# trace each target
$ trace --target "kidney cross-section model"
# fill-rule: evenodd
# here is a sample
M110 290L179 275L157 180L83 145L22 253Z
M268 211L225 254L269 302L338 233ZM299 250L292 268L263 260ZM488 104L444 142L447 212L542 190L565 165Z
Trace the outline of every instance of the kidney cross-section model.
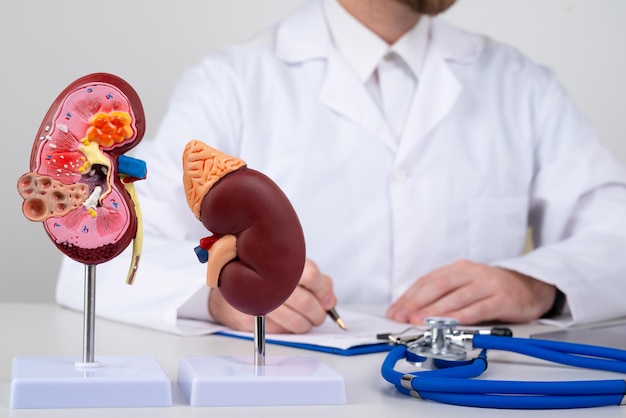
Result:
M197 252L201 261L207 261L207 286L219 288L225 300L236 309L247 314L258 316L267 314L285 301L297 286L303 270L306 256L303 230L295 211L285 194L269 177L248 167L245 162L206 145L200 141L194 140L188 143L183 154L183 182L188 204L195 215L212 235L201 240Z
M133 182L146 177L146 167L143 161L123 155L140 142L145 130L145 118L140 99L134 89L119 77L104 73L86 75L72 83L57 97L41 123L32 148L29 172L18 178L17 188L23 199L22 211L29 220L42 222L46 232L58 249L71 258L84 264L99 264L115 258L133 242L133 254L127 282L132 284L140 258L142 234L140 212Z

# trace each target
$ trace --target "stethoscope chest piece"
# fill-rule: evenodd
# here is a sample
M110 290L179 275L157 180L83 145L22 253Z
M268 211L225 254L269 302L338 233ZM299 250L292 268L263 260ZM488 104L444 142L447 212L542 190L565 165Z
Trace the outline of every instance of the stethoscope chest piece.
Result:
M425 320L425 324L428 328L423 335L411 343L407 344L407 351L412 354L425 359L422 363L422 367L427 368L434 368L436 365L427 359L451 360L450 361L467 359L467 350L461 346L455 345L454 340L455 328L459 323L456 319L443 317L430 317Z

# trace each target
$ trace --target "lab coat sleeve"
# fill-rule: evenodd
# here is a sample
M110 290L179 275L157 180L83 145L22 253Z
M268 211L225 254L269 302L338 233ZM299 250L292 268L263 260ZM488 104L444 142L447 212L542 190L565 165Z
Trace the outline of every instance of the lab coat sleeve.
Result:
M626 315L626 304L623 299L626 294L626 207L626 170L601 144L594 129L570 101L557 82L553 81L548 89L537 117L536 165L538 169L533 180L529 223L532 229L535 249L520 257L501 261L494 265L517 271L554 285L565 293L571 317L563 317L552 322L562 325L582 324L607 320Z
M218 90L217 80L221 78L222 88L226 77L221 77L219 67L205 62L186 72L174 89L167 112L154 139L144 139L133 153L135 157L146 161L148 169L147 179L136 183L144 226L143 250L134 285L124 284L130 261L130 248L115 259L96 266L96 314L101 317L163 331L186 335L197 335L216 331L221 327L212 322L208 309L209 288L205 285L206 265L199 262L194 251L201 238L211 234L195 217L187 205L182 183L182 155L185 144L195 138L218 147L226 147L235 136L230 120L238 120L238 116L226 114L222 99L227 97ZM59 304L77 310L83 309L84 266L69 259L64 258L58 279L56 298Z

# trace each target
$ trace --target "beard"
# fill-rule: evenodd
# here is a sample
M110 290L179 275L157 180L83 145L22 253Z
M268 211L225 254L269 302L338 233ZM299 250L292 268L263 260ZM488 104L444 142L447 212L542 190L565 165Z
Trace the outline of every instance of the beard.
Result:
M455 3L456 0L395 0L401 3L407 5L417 12L421 14L429 15L433 16L442 13Z

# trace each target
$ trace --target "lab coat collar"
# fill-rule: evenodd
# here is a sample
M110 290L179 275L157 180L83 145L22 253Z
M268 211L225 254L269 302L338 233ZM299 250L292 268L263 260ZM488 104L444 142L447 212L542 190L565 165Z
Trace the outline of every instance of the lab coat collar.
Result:
M323 13L321 0L309 0L278 26L275 47L276 54L281 59L290 63L297 63L315 59L327 59L326 76L320 94L320 101L341 115L363 127L376 136L396 155L396 161L402 160L449 112L461 91L461 84L449 67L450 61L468 65L477 58L482 47L482 38L468 34L449 25L439 18L432 19L430 44L425 60L416 94L407 121L403 136L398 143L374 101L353 71L333 46Z
M483 44L483 39L480 35L471 34L460 29L452 26L440 18L437 17L432 19L431 32L431 51L435 51L437 55L442 59L455 62L469 64L476 60L482 50Z
M332 47L332 43L322 9L322 2L318 0L307 0L292 15L282 21L277 28L276 47L276 55L285 61L295 63L317 58L327 58ZM432 49L438 50L438 55L443 59L466 63L472 62L479 54L482 44L479 37L467 33L451 26L439 18L432 18L431 37Z
M385 54L389 52L389 44L368 28L363 25L342 6L338 0L323 0L324 12L333 43L341 55L357 74L361 83L365 84L372 75Z
M416 93L407 118L405 129L396 154L397 164L406 157L418 146L423 143L422 139L438 125L451 110L462 89L462 85L452 70L450 64L455 63L463 65L470 64L476 60L482 48L482 38L474 35L470 35L449 25L439 18L433 18L431 28L430 43Z
M321 1L317 0L308 0L290 16L282 21L278 26L277 30L275 50L278 58L290 63L296 63L318 58L326 58L332 45L328 29L324 18Z
M322 0L311 0L304 3L296 12L281 23L277 30L275 50L277 57L291 64L317 59L326 59L326 72L319 96L320 102L343 117L352 121L362 127L381 140L395 152L397 141L394 137L374 100L346 61L341 56L333 44L329 29L324 16Z

